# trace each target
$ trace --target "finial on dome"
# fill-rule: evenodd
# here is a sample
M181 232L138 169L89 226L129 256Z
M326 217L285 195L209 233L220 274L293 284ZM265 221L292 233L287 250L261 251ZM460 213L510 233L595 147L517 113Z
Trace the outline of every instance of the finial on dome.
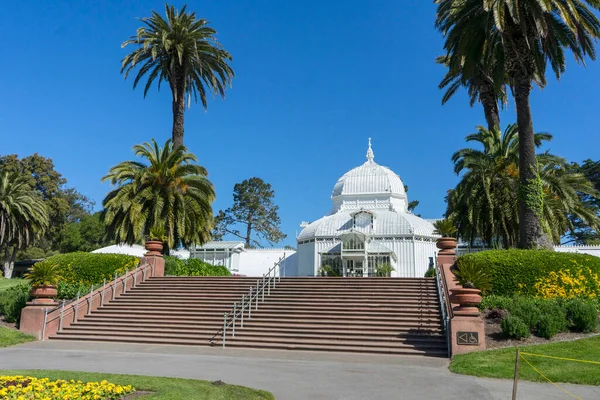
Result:
M368 145L367 158L368 162L373 162L374 160L374 155L373 151L371 147L371 138L368 138Z

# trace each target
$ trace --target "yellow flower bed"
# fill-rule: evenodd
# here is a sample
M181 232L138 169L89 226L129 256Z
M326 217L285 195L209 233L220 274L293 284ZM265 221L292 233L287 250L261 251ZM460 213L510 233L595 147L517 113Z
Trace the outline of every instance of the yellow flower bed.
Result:
M42 400L53 400L57 399L66 400L116 400L132 393L136 390L130 385L126 386L115 385L104 380L100 382L90 382L86 383L72 380L68 381L62 380L51 381L46 378L40 379L32 377L16 376L0 376L0 399L21 400L39 399Z
M544 298L576 298L597 299L600 288L600 277L588 267L581 267L579 268L566 268L556 272L552 271L544 278L537 281L534 286L537 293L537 297Z

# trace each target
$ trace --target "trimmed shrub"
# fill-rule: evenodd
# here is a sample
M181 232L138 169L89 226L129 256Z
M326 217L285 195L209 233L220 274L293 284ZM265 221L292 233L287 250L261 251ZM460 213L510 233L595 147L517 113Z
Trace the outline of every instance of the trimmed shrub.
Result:
M509 249L511 250L493 250L459 256L458 263L462 260L468 260L482 265L490 273L492 284L490 294L509 296L520 294L525 296L552 297L583 297L596 298L600 290L600 258L585 254L565 253L550 251Z
M167 276L171 276L176 275L176 270L179 265L184 263L184 261L176 257L170 256L164 256L165 264L165 275Z
M88 291L91 285L98 285L102 283L104 279L110 280L114 278L115 273L120 275L124 273L126 269L132 270L138 265L139 261L138 257L119 254L102 254L79 252L75 253L60 254L48 258L37 264L55 264L59 266L60 282L70 284L80 284L88 287Z
M530 330L526 323L522 319L517 316L509 315L501 321L501 326L503 334L508 337L519 340L530 336Z
M538 306L541 314L539 317L535 330L536 336L542 337L548 339L550 339L558 333L568 330L568 322L566 309L562 301L549 301L538 301Z
M179 276L230 276L231 274L227 268L223 266L215 266L204 262L198 259L189 259L184 261L177 263L177 267L175 268L174 275Z
M25 306L30 297L29 292L31 288L27 283L23 283L16 286L8 288L7 290L0 292L0 314L4 314L4 319L8 322L14 323L20 320L21 311Z
M82 296L88 294L91 288L89 286L79 283L74 283L60 282L57 286L58 295L56 296L60 299L66 299L68 300L76 298L78 293ZM99 283L96 287L102 284L103 283Z
M424 276L424 277L429 278L435 277L436 276L436 272L434 268L429 268L426 272Z
M545 314L541 316L538 322L536 329L536 335L543 338L550 339L558 333L563 332L566 325L566 320L560 318L552 315Z
M596 331L598 328L598 312L596 306L590 302L585 302L579 299L568 301L566 305L567 316L573 330L580 331L586 333Z
M535 329L539 321L542 314L534 299L527 298L521 297L516 297L509 305L508 310L511 315L518 317L521 321L525 323L529 330L533 330Z
M480 310L491 309L499 309L508 310L513 301L512 297L492 295L482 297L482 301L479 306Z

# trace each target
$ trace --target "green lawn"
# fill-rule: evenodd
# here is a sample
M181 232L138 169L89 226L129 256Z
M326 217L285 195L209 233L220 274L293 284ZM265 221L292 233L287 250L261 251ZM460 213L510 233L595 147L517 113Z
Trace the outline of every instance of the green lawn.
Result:
M516 348L506 348L495 350L477 352L455 356L450 365L450 370L455 373L485 377L512 379L514 375L515 358ZM595 385L600 385L600 365L536 357L523 355L533 366L554 382ZM522 352L526 352L551 356L593 361L600 362L600 336L572 341L519 347ZM545 381L543 377L533 370L526 362L521 359L519 378L532 381Z
M7 279L3 277L0 277L0 292L9 288L10 287L18 285L25 280L21 279Z
M101 381L105 379L111 383L122 385L131 385L138 391L149 391L154 393L135 398L147 400L153 399L168 400L192 399L213 400L273 400L274 396L268 392L234 385L214 385L208 381L173 378L152 377L146 376L79 372L31 370L0 370L0 375L6 375L11 376L15 375L30 376L40 378L75 380L80 380L84 382L92 382Z
M22 343L30 342L35 340L35 337L20 332L16 330L0 326L0 347L6 347Z

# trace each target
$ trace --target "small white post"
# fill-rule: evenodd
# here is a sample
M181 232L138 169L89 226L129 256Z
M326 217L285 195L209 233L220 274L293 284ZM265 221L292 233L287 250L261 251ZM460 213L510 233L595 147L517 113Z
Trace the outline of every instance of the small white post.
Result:
M127 293L126 292L126 285L128 270L128 268L126 268L126 271L124 276L122 277L124 278L123 281L123 294Z
M73 321L74 323L77 322L78 316L79 300L80 296L80 292L78 290L77 296L76 303L75 301L75 306L74 321Z
M228 313L224 313L224 321L223 328L222 343L222 347L224 348L226 344L226 337L227 321Z
M92 306L93 298L93 285L91 285L90 294L88 301L88 310L87 315L90 315Z
M104 304L105 291L106 287L106 278L104 278L101 294L101 299L100 308L102 308Z
M255 308L257 311L258 307L259 290L259 282L261 281L257 280L256 283L256 304Z
M60 316L58 332L61 332L62 330L63 323L64 309L65 302L66 301L62 300L62 303Z
M248 308L248 319L251 319L252 301L252 297L253 289L254 288L250 287L249 291Z
M49 308L45 308L44 319L42 333L42 341L46 340L45 339L45 334L47 321L48 309Z
M235 329L236 321L237 307L237 303L234 303L233 317L232 320L232 337L235 337Z
M244 319L245 301L245 295L243 295L242 298L242 302L241 319L241 328L243 328L244 324Z

